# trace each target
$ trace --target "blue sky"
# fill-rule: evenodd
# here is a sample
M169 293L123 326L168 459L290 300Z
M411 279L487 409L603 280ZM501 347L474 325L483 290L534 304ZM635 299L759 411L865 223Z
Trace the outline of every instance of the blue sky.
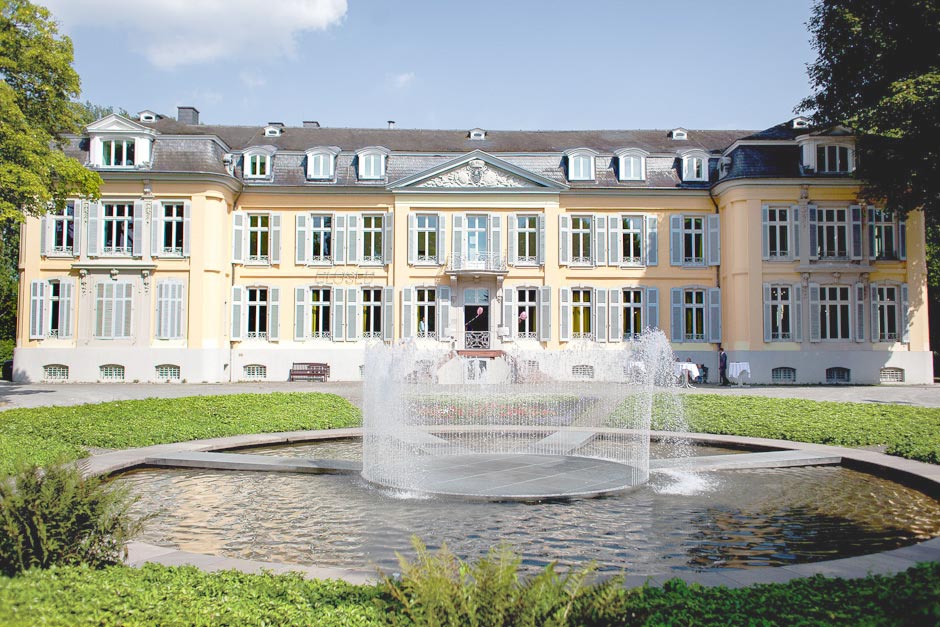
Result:
M793 116L792 109L809 91L805 65L814 58L805 24L809 18L812 0L742 0L649 2L594 0L571 1L319 0L150 0L46 0L75 46L75 65L82 78L83 99L136 112L146 108L174 116L178 104L198 107L203 123L260 125L273 120L296 126L303 120L318 120L323 126L384 127L388 119L408 128L565 129L636 128L716 128L763 129Z

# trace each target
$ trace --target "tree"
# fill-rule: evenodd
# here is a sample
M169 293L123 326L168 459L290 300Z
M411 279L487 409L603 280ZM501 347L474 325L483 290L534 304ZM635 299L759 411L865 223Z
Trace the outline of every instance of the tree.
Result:
M817 0L809 25L818 59L808 67L814 94L799 104L798 111L811 112L815 123L822 125L844 124L853 128L857 135L857 174L864 184L864 193L867 197L886 201L886 206L904 213L919 208L924 209L929 220L940 220L940 0Z
M79 116L83 124L89 124L113 113L116 113L126 118L130 118L129 112L123 108L116 108L113 106L98 105L86 100L85 102L79 105Z

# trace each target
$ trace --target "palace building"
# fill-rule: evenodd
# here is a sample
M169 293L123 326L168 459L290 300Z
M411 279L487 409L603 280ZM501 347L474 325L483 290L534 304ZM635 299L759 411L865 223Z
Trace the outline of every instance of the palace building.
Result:
M180 106L176 120L145 110L134 121L112 114L88 126L65 150L104 178L100 201L76 198L60 213L26 219L21 236L19 321L14 371L16 381L286 381L293 362L328 363L334 380L359 380L367 343L409 341L487 358L517 350L563 349L594 341L607 350L620 350L647 327L662 329L679 357L708 365L715 383L719 342L735 361L746 361L756 383L932 383L932 361L928 343L924 222L919 212L902 219L877 201L860 196L850 128L817 129L800 117L762 131L694 130L534 131L446 130L324 128L312 121L295 128L272 122L260 127L202 125L197 109Z

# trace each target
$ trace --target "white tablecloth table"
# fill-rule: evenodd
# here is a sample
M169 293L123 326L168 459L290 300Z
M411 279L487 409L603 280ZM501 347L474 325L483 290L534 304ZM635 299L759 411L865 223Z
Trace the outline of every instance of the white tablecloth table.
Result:
M727 372L727 376L732 379L736 379L739 385L743 385L743 374L747 373L748 378L750 378L750 363L745 361L746 362L729 362Z
M691 387L691 380L700 376L700 372L697 364L686 362L679 362L675 364L675 373L677 377L681 379L681 383L687 387Z

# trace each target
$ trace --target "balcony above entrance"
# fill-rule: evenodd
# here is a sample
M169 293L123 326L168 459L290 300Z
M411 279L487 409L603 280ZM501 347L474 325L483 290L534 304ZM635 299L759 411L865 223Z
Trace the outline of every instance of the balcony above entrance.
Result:
M478 253L462 254L454 253L449 256L445 272L450 275L464 276L485 275L503 275L508 272L507 257L494 253Z

